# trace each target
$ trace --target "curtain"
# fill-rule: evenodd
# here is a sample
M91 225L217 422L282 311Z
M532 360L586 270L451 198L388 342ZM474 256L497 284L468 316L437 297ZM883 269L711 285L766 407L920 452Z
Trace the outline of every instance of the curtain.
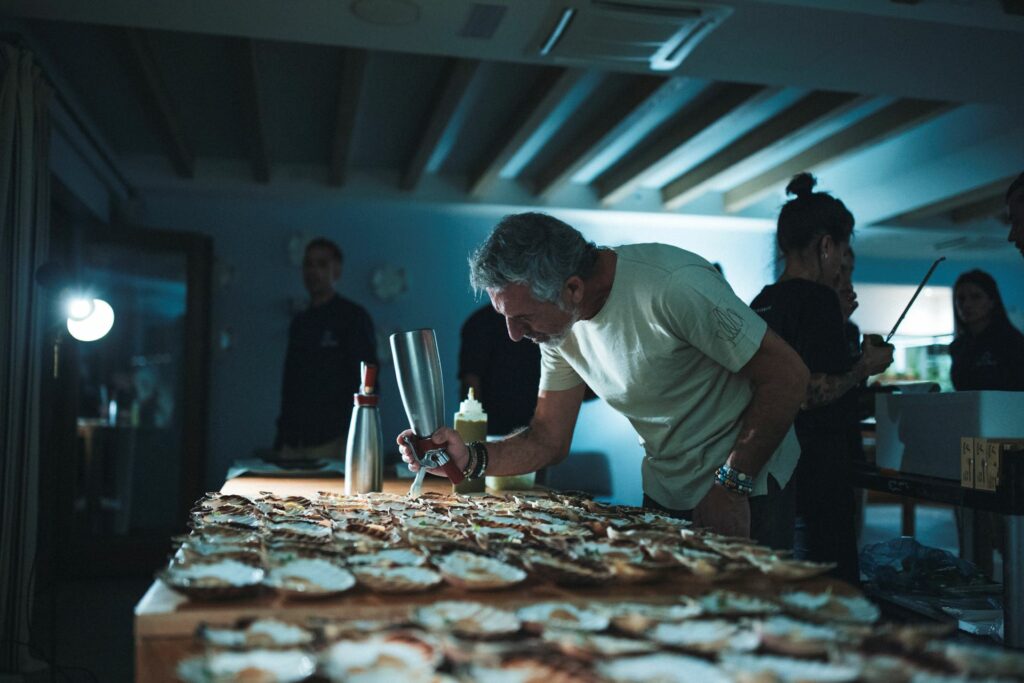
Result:
M49 129L48 108L51 92L29 52L0 42L0 598L0 671L19 671L28 660L27 648L17 642L27 642L31 600L31 575L36 548L39 483L39 424L44 312L42 295L34 282L34 272L47 256L49 233Z

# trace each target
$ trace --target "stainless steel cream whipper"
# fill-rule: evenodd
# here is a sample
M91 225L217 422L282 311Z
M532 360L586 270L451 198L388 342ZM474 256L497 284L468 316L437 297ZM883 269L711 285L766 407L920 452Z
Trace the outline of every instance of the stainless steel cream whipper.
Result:
M411 427L415 434L415 438L406 440L420 467L409 493L413 496L419 496L426 469L441 468L452 482L457 484L463 480L462 472L445 449L447 444L437 445L430 439L431 435L444 424L444 403L442 371L434 329L421 329L391 334L390 341L401 398Z

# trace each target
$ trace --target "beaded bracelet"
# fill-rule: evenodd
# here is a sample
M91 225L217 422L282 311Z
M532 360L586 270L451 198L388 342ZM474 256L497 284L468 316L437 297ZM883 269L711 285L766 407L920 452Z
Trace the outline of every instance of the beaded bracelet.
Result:
M466 444L472 456L474 466L471 470L468 466L466 477L469 479L478 479L484 476L488 463L488 454L486 446L483 442L477 441Z
M479 458L476 449L473 448L473 443L467 444L468 458L466 466L462 471L463 478L470 479L473 472L477 467Z
M715 483L729 490L749 497L753 492L753 478L734 468L724 464L715 472Z

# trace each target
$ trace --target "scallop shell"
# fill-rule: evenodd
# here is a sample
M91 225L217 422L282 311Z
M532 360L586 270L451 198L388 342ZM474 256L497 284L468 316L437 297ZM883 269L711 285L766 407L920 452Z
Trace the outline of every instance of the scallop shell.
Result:
M349 556L346 563L351 567L372 565L381 566L402 566L411 567L425 565L427 558L423 553L411 548L392 548L383 549L368 553Z
M1024 653L1010 651L991 646L969 643L944 642L930 644L929 651L940 653L961 672L973 676L1007 676L1024 679Z
M880 609L864 596L839 596L829 593L788 592L781 595L780 600L785 608L797 615L816 620L863 624L874 624L880 617Z
M359 583L378 593L411 593L420 592L432 589L442 582L442 575L428 568L408 566L387 567L376 564L353 568Z
M685 597L679 604L619 603L611 607L611 623L617 629L625 633L639 636L661 623L678 623L698 616L704 611L697 602Z
M827 654L841 639L841 634L834 628L800 622L784 616L777 616L760 622L756 627L766 648L779 653L800 656L809 656Z
M330 525L298 519L289 521L269 523L264 527L273 540L290 539L326 541L331 539L332 531Z
M261 619L253 622L244 628L221 628L205 625L199 630L199 638L209 646L224 648L275 648L305 646L309 645L315 640L312 632L303 627L274 619Z
M726 590L717 590L700 597L698 601L706 614L717 616L767 615L780 613L781 608L773 602L754 596Z
M316 660L313 655L297 650L287 650L283 651L258 649L241 652L219 652L182 661L178 667L179 678L187 683L209 683L213 681L242 681L255 680L264 683L294 683L304 680L316 671Z
M215 562L197 562L182 564L174 563L165 570L159 573L158 577L174 589L196 599L225 599L254 594L259 591L265 575L264 568L229 559Z
M469 590L487 590L511 587L523 581L527 575L524 570L493 558L462 551L456 551L432 560L443 576L450 584Z
M472 638L490 638L513 635L521 629L521 622L516 615L508 611L474 602L450 601L442 601L413 611L413 621L430 630L450 632L460 636Z
M356 581L352 573L325 560L319 559L297 559L272 569L265 583L281 593L296 597L322 597L337 594L346 591L355 585Z
M544 630L542 637L545 642L549 643L565 654L572 657L595 658L608 658L644 654L650 653L658 649L657 645L645 640L570 630L549 628Z
M764 574L770 577L783 580L801 580L821 575L835 568L835 563L823 563L781 558L777 556L762 556L750 554L745 559Z
M675 654L660 653L636 657L618 659L597 665L598 672L609 680L618 683L691 683L696 680L705 683L732 683L732 679L715 666L703 660L688 656Z
M557 584L572 586L594 585L608 582L614 578L613 573L601 564L586 560L575 559L554 552L543 550L531 550L521 555L522 559L532 574L543 580L550 580Z
M528 628L532 628L538 632L548 628L583 631L604 631L609 625L609 615L590 609L584 609L570 603L559 602L536 603L517 610L517 616Z
M759 637L755 632L737 623L720 620L691 620L678 623L661 623L646 634L648 638L663 645L708 654L729 651L737 651L746 652L754 650L759 646Z
M387 634L377 634L368 639L342 640L332 645L323 653L321 660L324 672L331 680L348 681L372 674L375 680L420 680L421 676L433 674L442 657L439 646L427 638L405 633Z
M769 675L784 683L843 683L856 680L860 674L860 667L849 664L832 664L822 662L781 657L725 654L721 659L722 668L732 673L740 675Z

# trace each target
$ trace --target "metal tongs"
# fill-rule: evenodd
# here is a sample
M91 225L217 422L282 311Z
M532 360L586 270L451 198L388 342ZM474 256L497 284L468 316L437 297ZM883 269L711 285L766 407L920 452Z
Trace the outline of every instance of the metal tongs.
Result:
M428 469L444 468L452 459L443 446L428 450L421 455L417 450L412 439L407 437L404 439L419 467L408 494L412 499L421 496L423 482Z
M925 275L923 279L917 288L909 302L901 314L893 327L884 340L887 344L895 334L901 323L918 297L924 287L939 264L947 258L943 256L935 260Z

